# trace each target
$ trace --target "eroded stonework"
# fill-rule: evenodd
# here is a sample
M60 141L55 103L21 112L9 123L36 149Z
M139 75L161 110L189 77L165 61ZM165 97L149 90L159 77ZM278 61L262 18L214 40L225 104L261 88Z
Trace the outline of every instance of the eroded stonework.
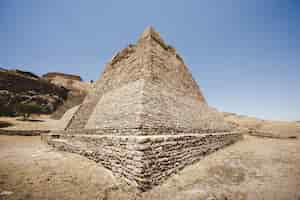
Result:
M241 135L232 132L232 127L223 120L223 116L216 110L208 106L206 100L181 57L177 54L175 49L166 44L157 32L150 27L144 31L136 45L130 45L115 55L107 65L96 85L77 110L66 127L65 131L53 133L43 137L48 143L61 149L81 154L102 164L113 171L117 175L124 178L142 190L146 190L160 183L169 176L185 166L195 162L208 153L214 151L239 139Z
M206 155L234 142L241 138L241 134L231 133L215 133L213 134L200 134L168 135L146 136L116 136L112 134L108 135L84 135L80 134L70 135L62 135L58 138L55 138L55 134L52 134L52 139L48 139L48 143L60 150L77 153L102 164L105 167L111 170L115 175L124 179L130 184L134 185L139 189L143 191L150 189L154 186L159 185L171 175L177 172L185 167L198 161Z

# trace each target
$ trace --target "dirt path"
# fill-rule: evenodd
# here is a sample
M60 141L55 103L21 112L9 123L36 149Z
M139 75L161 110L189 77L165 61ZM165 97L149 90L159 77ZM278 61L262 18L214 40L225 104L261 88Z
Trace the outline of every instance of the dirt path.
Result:
M163 185L141 195L137 195L135 190L120 183L109 171L93 162L75 154L55 151L41 142L39 137L5 136L0 136L0 199L58 199L62 200L67 199L114 199L168 199L177 200L182 199L187 200L196 199L277 199L300 200L300 140L290 140L266 139L247 136L244 140L212 154L201 161L186 168L166 181Z

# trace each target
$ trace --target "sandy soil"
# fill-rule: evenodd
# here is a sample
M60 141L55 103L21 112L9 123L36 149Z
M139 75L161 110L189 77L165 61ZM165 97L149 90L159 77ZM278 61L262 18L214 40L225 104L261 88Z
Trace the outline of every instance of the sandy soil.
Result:
M55 120L51 119L47 116L41 116L37 117L31 117L31 120L29 121L24 121L23 122L22 117L0 117L0 121L3 122L10 123L11 125L7 127L2 128L4 129L9 130L51 130L55 129L55 125L53 124L58 124L57 128L58 127L60 127L60 124L58 120Z
M125 185L108 170L97 164L81 156L69 153L56 151L43 143L39 137L5 136L0 136L0 199L18 200L29 199L100 199L104 200L127 199L168 199L177 200L182 199L186 200L213 199L275 199L300 200L300 140L291 140L269 139L248 136L242 141L214 153L195 164L188 167L170 178L162 185L139 195L135 189Z
M69 120L70 120L74 113L78 108L78 106L75 106L67 111L60 120L51 119L49 115L47 115L31 116L29 121L25 121L21 120L23 118L21 117L0 117L0 125L6 123L10 124L10 125L6 127L2 127L3 129L10 130L63 130L66 126Z
M39 137L5 136L0 136L0 191L13 192L11 195L0 195L0 198L9 199L66 199L103 199L107 189L116 188L116 182L114 176L106 169L97 165L92 161L86 159L78 155L54 151L49 147L42 143Z
M164 185L149 192L149 195L154 199L158 198L163 199L174 199L172 200L183 199L187 200L203 198L220 199L276 199L280 200L284 199L288 200L300 200L300 140L294 140L266 139L250 136L246 136L244 140L217 152L194 165L188 167L178 174L169 179Z

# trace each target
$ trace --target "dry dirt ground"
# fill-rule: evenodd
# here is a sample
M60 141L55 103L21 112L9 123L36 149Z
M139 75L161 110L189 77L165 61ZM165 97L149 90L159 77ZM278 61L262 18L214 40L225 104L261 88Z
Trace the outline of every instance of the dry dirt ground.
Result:
M164 184L140 195L134 188L127 186L100 165L81 156L65 152L57 152L42 142L38 136L33 137L11 136L0 136L0 199L21 199L57 199L61 200L68 199L100 199L104 200L131 199L168 199L177 200L181 199L188 200L213 199L261 199L300 200L300 139L274 139L245 136L244 140L211 154L195 164L187 167L177 174L168 179Z
M27 121L23 121L22 118L23 117L0 117L0 123L9 123L10 125L6 127L3 127L3 129L10 130L47 130L51 129L51 130L56 127L60 127L59 121L57 120L50 119L48 116L41 116L37 117L31 117L31 119Z
M264 120L253 117L243 116L244 115L239 115L232 113L223 113L224 115L224 119L228 122L242 129L246 130L247 133L250 130L253 134L263 136L267 136L283 138L293 137L296 136L296 137L300 135L300 123L298 122L280 121Z
M47 115L31 116L29 121L24 121L23 122L22 117L0 117L0 128L2 128L8 130L60 130L64 129L68 122L71 118L73 114L79 106L75 106L67 111L62 118L62 119L58 120L52 119ZM5 124L7 124L6 128Z

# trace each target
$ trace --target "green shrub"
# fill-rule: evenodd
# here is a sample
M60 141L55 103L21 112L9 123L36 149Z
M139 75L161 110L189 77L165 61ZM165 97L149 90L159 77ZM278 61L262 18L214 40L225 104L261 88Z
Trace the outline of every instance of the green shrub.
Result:
M18 104L17 108L17 112L23 116L23 120L27 120L30 116L32 114L39 114L43 113L42 107L34 102L27 102L29 103L25 102L26 103L21 102L23 103Z

